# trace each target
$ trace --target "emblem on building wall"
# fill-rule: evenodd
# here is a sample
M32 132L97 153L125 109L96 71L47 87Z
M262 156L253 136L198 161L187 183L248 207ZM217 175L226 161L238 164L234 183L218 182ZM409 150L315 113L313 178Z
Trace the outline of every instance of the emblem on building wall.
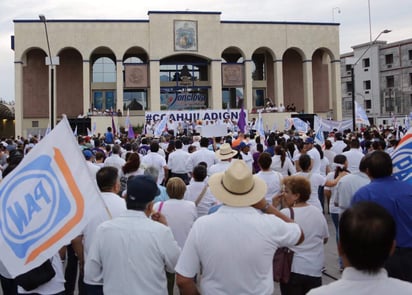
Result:
M174 20L174 51L198 51L197 42L197 21L178 20Z

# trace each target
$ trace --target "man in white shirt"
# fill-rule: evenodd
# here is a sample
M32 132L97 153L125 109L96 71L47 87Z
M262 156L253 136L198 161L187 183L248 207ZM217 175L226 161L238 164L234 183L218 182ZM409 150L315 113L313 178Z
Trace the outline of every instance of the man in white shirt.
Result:
M337 193L336 200L342 212L350 207L351 202L354 195L358 189L370 183L370 179L367 174L367 164L368 156L366 156L361 159L359 166L358 171L359 172L351 173L341 178L337 185L336 190Z
M301 243L304 238L300 227L287 217L281 213L264 199L266 188L264 181L253 175L243 161L234 161L226 172L216 173L210 177L208 183L213 194L224 204L217 212L197 219L192 227L176 266L176 281L182 294L272 294L274 286L272 272L272 262L274 253L278 247L295 245ZM198 292L194 277L200 273L200 292ZM262 212L270 213L276 215L262 214Z
M220 161L208 168L208 176L212 175L219 172L224 172L229 167L232 160L234 156L235 156L239 153L237 151L232 149L230 145L231 144L225 143L220 146L220 148L215 153L216 156Z
M186 163L186 167L188 171L192 171L194 167L198 165L201 161L206 163L208 168L217 163L219 161L216 157L214 152L209 150L208 148L209 144L209 139L203 136L200 140L200 149L193 152L187 160Z
M314 142L313 138L309 137L307 137L304 142L304 149L306 150L306 154L310 156L312 165L312 167L311 171L314 173L319 173L320 175L321 160L320 155L317 149L315 148L314 147Z
M167 178L168 170L168 166L167 166L165 158L161 156L158 152L160 147L158 142L155 141L150 144L150 151L147 155L143 157L141 163L144 167L154 166L157 170L158 168L159 176L156 183L161 184L165 181L165 178Z
M120 174L122 168L126 162L123 158L120 157L121 153L121 149L120 145L116 144L114 144L112 148L112 155L106 158L104 162L104 166L111 166L117 168Z
M175 146L176 150L173 152L169 154L168 161L167 165L171 172L170 178L171 177L178 177L182 179L186 184L189 182L189 178L188 174L189 170L187 170L186 163L187 158L188 159L189 155L190 154L182 149L183 145L181 140L176 140L175 142Z
M350 145L350 150L342 153L346 156L348 163L348 169L351 173L355 173L359 172L359 165L364 155L359 148L360 146L359 140L355 138L351 140Z
M102 200L105 208L94 214L92 219L90 219L83 230L81 235L76 238L72 241L72 246L79 260L79 265L83 270L85 257L87 257L96 229L99 225L105 221L109 220L118 216L126 210L126 205L125 200L118 195L120 187L120 182L118 172L115 167L107 166L109 167L103 167L96 173L96 181L101 193ZM93 283L85 280L83 285L83 273L80 271L79 282L79 294L85 294L87 293L94 294L102 289L102 284ZM103 207L99 207L94 209L97 210Z
M84 149L83 152L84 157L85 157L88 169L94 180L96 178L96 174L99 170L101 168L93 163L94 156L91 150L87 149Z
M341 154L343 153L343 149L347 146L345 142L343 140L342 133L338 132L334 135L335 142L334 142L332 147L331 150L337 154Z
M139 175L128 181L126 201L127 210L118 217L103 223L98 227L85 264L85 280L98 283L102 281L104 294L128 295L134 292L141 294L167 294L167 283L165 271L174 272L174 268L180 253L180 249L171 231L166 225L165 217L160 213L153 214L153 198L160 193L156 183L151 177L144 175Z
M321 295L325 294L342 295L350 294L367 295L373 294L378 295L394 294L401 295L412 294L412 285L411 283L388 277L388 273L383 267L387 259L394 250L396 244L395 240L396 230L395 222L391 215L382 207L375 203L371 202L360 202L344 212L340 218L338 251L342 257L345 267L340 280L312 290L307 295Z

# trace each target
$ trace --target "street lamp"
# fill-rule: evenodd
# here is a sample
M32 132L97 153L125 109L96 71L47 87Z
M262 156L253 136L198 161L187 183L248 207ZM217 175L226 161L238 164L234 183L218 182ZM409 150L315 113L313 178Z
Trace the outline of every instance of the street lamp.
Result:
M352 64L351 70L352 90L352 118L353 122L352 126L352 130L354 133L356 126L356 119L355 100L355 78L354 69L355 67L362 58L382 34L390 33L392 31L390 30L386 29L382 31L378 34L378 35L369 45L366 49L356 61L356 62Z
M50 65L50 128L53 129L54 127L55 120L54 119L54 66L52 57L51 52L48 34L46 17L43 14L39 15L39 19L44 23L46 39L47 43L48 51L48 59L46 56L46 65Z

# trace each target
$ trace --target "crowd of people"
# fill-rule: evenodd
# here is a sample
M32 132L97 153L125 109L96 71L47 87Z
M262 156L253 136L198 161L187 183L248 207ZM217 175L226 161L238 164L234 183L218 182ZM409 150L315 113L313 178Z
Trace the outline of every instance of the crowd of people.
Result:
M302 135L293 131L273 132L263 137L239 132L234 136L208 138L199 136L176 135L167 133L157 139L151 134L143 134L133 139L113 134L110 126L101 137L79 136L77 139L92 180L96 182L105 205L104 211L96 213L79 236L52 258L56 274L52 280L33 290L25 290L14 281L0 262L0 271L3 294L74 294L76 284L80 294L172 294L177 288L181 294L274 294L272 260L277 247L287 247L294 252L290 280L279 284L282 295L319 294L388 294L412 294L412 238L412 185L393 178L391 153L398 143L399 136L390 129L371 128L362 132L336 131L328 133L323 147L315 143L313 131ZM4 178L37 143L41 138L26 138L2 139L0 146L0 164ZM330 235L326 218L329 213L333 222L339 255L335 261L343 273L337 282L322 287L322 273L325 267L324 246Z

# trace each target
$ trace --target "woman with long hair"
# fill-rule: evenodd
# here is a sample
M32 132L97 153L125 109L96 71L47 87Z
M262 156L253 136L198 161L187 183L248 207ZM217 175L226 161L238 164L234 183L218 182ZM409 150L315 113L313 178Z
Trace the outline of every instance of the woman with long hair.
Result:
M274 151L275 155L272 158L272 160L271 169L282 174L284 176L288 176L296 173L296 169L289 157L286 156L286 152L284 148L280 145L279 145L277 146L276 146Z
M333 223L335 227L336 233L336 241L338 241L338 231L339 217L342 212L337 203L336 205L335 203L337 196L337 191L336 187L325 187L325 195L329 202L329 209ZM348 169L348 162L346 156L342 154L334 156L334 161L333 165L335 169L327 175L326 179L330 181L330 180L334 180L342 177L350 173ZM340 267L343 268L342 260L339 259Z

